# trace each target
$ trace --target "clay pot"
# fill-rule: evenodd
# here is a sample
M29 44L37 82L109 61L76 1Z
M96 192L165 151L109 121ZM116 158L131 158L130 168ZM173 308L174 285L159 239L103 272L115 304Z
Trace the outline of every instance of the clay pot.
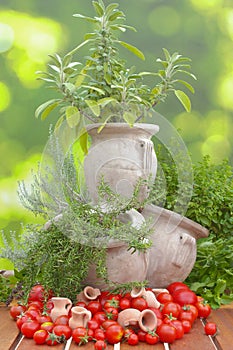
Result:
M54 306L51 311L51 313L50 315L53 321L54 322L58 316L64 315L68 315L69 312L72 306L72 302L70 299L63 297L52 297L52 299L51 299Z
M92 300L95 300L101 293L99 288L94 288L90 286L86 286L82 292L77 295L77 301L85 301L83 302L87 303Z
M200 238L206 238L210 232L205 228L193 221L174 212L152 205L147 205L142 212L142 214L146 219L150 218L152 225L152 232L151 239L153 243L152 247L149 250L149 263L146 278L149 282L149 287L163 288L175 281L184 281L190 273L196 260L196 240Z
M106 264L107 268L108 278L112 281L116 283L127 283L135 281L143 281L145 280L148 268L148 256L149 258L148 252L136 252L132 254L131 251L127 251L128 247L125 243L114 240L109 243L107 250ZM89 271L87 277L83 283L97 288L104 289L108 288L108 285L104 281L97 277L96 272L96 267L94 264L90 266Z
M70 319L69 320L69 326L73 329L77 327L85 327L86 329L88 321L91 319L92 315L92 314L90 311L83 307L79 306L76 306L71 309L71 313L72 315Z
M139 288L134 287L131 292L131 296L132 298L141 297L145 298L146 302L147 300L148 307L160 308L160 303L156 298L155 293L154 295L153 291L147 290L143 287Z
M92 124L87 126L87 131L93 141L84 162L84 169L86 184L91 198L94 203L98 203L98 189L99 183L102 177L114 192L119 194L126 198L131 198L136 185L141 177L147 180L150 176L152 181L155 179L157 168L157 159L154 150L153 142L150 140L153 135L159 131L159 126L151 124L136 124L132 128L126 123L108 123L99 133L98 129L102 124ZM148 194L147 186L143 185L140 190L138 199L140 201L146 198Z
M140 312L139 310L133 308L129 308L120 312L118 316L117 322L123 327L134 326L138 325L142 330L146 332L155 330L155 329L157 325L157 318L153 311L149 309L146 309Z

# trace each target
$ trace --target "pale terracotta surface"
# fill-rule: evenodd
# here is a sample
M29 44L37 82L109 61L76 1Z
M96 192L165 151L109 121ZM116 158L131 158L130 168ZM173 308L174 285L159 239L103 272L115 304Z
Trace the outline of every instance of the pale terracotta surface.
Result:
M148 307L160 308L160 303L156 298L155 293L154 295L153 291L147 290L146 289L142 287L143 288L133 288L131 292L131 297L134 298L138 297L142 297L147 301Z
M87 187L91 198L95 204L98 200L98 185L103 175L105 181L109 184L112 190L127 198L131 197L139 178L148 179L150 175L152 180L155 179L157 168L157 159L154 150L153 142L150 140L153 135L159 131L159 126L151 124L135 124L132 129L127 123L108 123L99 134L98 127L102 124L94 124L87 126L87 130L92 139L92 143L84 162L84 170ZM141 200L147 196L147 187L145 186L140 189L139 200Z
M78 294L77 297L77 301L82 301L86 303L90 302L89 301L97 299L97 298L101 293L99 288L94 288L90 286L86 286L83 291Z
M149 250L149 264L146 278L149 282L149 286L153 288L161 288L165 287L170 283L176 281L184 281L191 271L194 265L196 258L196 239L207 237L209 233L207 229L189 219L171 211L151 205L149 205L144 209L142 213L145 218L151 218L153 231L151 238L153 242L153 246Z
M87 327L88 320L89 321L92 317L92 313L84 307L78 306L74 306L71 310L71 315L72 315L69 321L69 326L73 329L77 327Z
M133 308L129 308L120 312L118 316L117 322L123 327L134 326L138 325L143 331L147 332L148 330L152 331L156 328L157 324L157 318L153 311L149 309L146 309L140 312L139 310Z
M62 315L68 315L69 312L72 306L72 301L69 299L65 297L52 297L52 301L54 306L51 311L51 313L50 315L53 321L53 323L56 319L58 317Z

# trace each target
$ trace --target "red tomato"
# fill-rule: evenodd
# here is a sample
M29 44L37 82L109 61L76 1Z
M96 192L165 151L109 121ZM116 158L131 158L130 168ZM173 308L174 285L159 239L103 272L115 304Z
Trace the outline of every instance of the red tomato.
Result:
M39 315L36 320L41 324L47 322L52 322L52 320L50 316L46 315Z
M101 329L102 327L105 331L109 326L113 325L118 324L115 320L108 319L106 320L101 324Z
M41 311L43 310L44 306L42 302L40 301L36 301L38 300L34 301L33 301L28 304L28 309L34 307L32 308L36 308L40 310Z
M26 310L26 307L22 305L17 305L19 304L11 306L10 310L10 314L13 319L16 320L17 320L18 316L22 315Z
M183 306L187 304L191 304L195 305L197 302L197 297L195 293L193 291L189 290L181 289L177 289L173 294L173 298L174 302L175 302Z
M98 328L98 330L97 328L94 332L94 338L97 340L105 340L105 333L103 329Z
M49 300L48 300L46 304L46 308L45 308L48 313L50 313L54 306L54 305L51 299Z
M204 328L205 332L206 335L210 335L212 336L216 335L217 331L217 327L215 323L213 322L208 322L206 323Z
M86 344L88 341L87 329L83 327L78 327L74 329L73 329L72 333L72 337L75 342L79 345Z
M113 297L112 299L106 301L104 304L103 308L106 309L112 307L116 308L116 310L119 306L119 300Z
M125 297L124 297L120 300L119 305L120 309L123 310L124 310L131 307L131 300L129 298Z
M157 334L153 333L149 332L151 333L146 333L145 338L145 342L148 344L152 345L156 344L159 340L159 338Z
M122 338L124 334L124 331L120 324L114 324L116 325L112 325L107 328L105 333L106 339L110 344L115 344L121 341Z
M92 318L92 319L88 321L87 325L88 329L90 329L95 330L99 328L99 324L98 321Z
M97 340L95 344L94 345L94 349L97 350L103 350L107 348L107 344L102 340Z
M46 340L46 344L50 346L54 346L60 343L60 338L56 335L53 333L49 333Z
M39 301L43 303L47 296L47 293L44 288L41 284L36 284L38 285L33 286L30 292L29 293L28 301L29 303L33 301ZM50 297L52 296L52 292L50 292L48 297Z
M186 310L182 310L179 315L179 317L178 317L180 321L186 320L190 322L192 324L194 321L193 313L189 310L185 311Z
M177 320L172 320L171 323L172 326L175 327L176 331L176 339L181 339L184 335L184 329L181 321Z
M96 313L95 313L93 317L93 319L97 320L97 322L101 325L106 319L107 321L107 317L105 313L106 312L101 311Z
M161 311L163 316L170 315L171 315L176 318L178 317L181 309L180 305L174 302L169 302L165 304L164 305L162 309L162 311Z
M54 327L54 323L52 322L44 322L46 323L42 323L40 326L40 329L46 330L48 332L52 332L52 331Z
M92 315L93 315L98 312L102 311L102 307L99 301L90 301L86 307L90 312L91 310Z
M192 312L193 316L193 319L196 320L198 316L198 311L196 307L197 306L195 306L191 304L187 304L189 305L184 305L182 309L186 311L188 311Z
M182 282L174 282L170 284L169 285L166 289L168 290L170 294L173 294L176 290L181 289L188 289L189 291L189 287L185 284Z
M141 342L145 342L145 337L147 333L148 332L142 331L144 330L139 329L137 333L139 341Z
M41 345L41 344L45 344L46 342L46 340L48 336L48 332L44 330L38 329L40 330L38 330L33 334L33 338L36 344Z
M55 320L54 325L68 325L69 323L69 316L67 315L60 315L62 316L58 316Z
M65 325L55 325L53 329L53 333L60 337L62 337L65 341L65 339L67 340L71 337L72 333L72 329L69 326Z
M24 322L25 323L27 321L31 320L31 319L30 317L26 315L21 315L23 316L19 316L16 322L16 324L19 330L21 330L21 328Z
M38 330L40 329L40 325L37 321L33 320L30 321L30 320L23 323L21 329L21 333L27 338L33 338L34 333Z
M40 309L28 309L25 313L25 315L29 316L32 320L36 320L41 314L42 313L38 310Z
M79 302L76 302L75 306L80 306L86 308L87 306L87 304L86 303L82 301L77 301Z
M105 309L106 314L108 319L117 320L118 316L118 312L117 308L113 307L107 307L109 308Z
M184 331L184 333L189 333L192 327L192 324L187 320L183 320L181 321Z
M130 335L135 333L133 329L129 328L126 328L124 331L124 337L127 339Z
M90 329L87 329L87 332L88 342L92 341L94 337L94 330Z
M144 311L143 310L148 308L148 305L146 300L142 297L134 297L136 298L132 298L131 303L131 307L136 309L140 311Z
M162 304L164 304L168 302L172 302L173 300L173 298L171 294L166 292L163 292L159 293L156 297L158 301Z
M201 302L197 302L195 305L198 311L198 317L202 318L206 318L210 315L211 311L211 308L209 304L204 302L205 301L199 301Z
M130 345L133 345L134 346L138 344L139 343L139 339L137 334L133 333L129 335L127 339L127 343Z
M148 307L148 309L152 310L156 316L158 318L162 319L163 317L162 313L161 313L160 309L158 309L154 307Z
M158 335L161 342L168 343L173 343L175 341L176 337L176 328L169 324L162 323L157 329L156 331Z

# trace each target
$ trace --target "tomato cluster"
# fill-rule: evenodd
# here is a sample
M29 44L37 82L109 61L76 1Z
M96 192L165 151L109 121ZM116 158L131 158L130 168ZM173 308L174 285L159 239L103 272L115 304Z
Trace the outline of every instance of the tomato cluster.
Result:
M140 342L144 342L148 344L156 344L157 342L172 343L177 339L181 338L191 330L193 324L197 318L207 318L211 312L211 308L204 300L189 289L187 285L181 282L174 282L169 285L166 290L156 295L157 299L160 303L160 308L149 307L145 298L140 296L132 297L130 293L124 294L112 294L108 291L102 291L96 300L92 300L87 303L79 301L75 304L86 308L92 313L92 318L88 321L87 328L79 327L72 329L69 326L69 319L71 315L61 315L53 322L50 316L50 312L53 306L51 299L52 293L45 296L43 286L39 285L34 286L29 295L27 306L17 304L12 306L10 310L10 315L16 322L17 326L23 335L27 338L33 338L36 344L46 344L51 346L65 341L72 337L73 341L79 345L92 341L94 342L94 349L98 350L102 350L106 348L108 344L114 344L122 341L126 342L130 345L136 345ZM140 311L148 309L152 310L155 314L157 319L157 327L152 331L142 331L137 324L135 324L124 329L117 321L119 312L129 308L134 308ZM207 335L214 335L216 332L216 324L207 322L204 330Z

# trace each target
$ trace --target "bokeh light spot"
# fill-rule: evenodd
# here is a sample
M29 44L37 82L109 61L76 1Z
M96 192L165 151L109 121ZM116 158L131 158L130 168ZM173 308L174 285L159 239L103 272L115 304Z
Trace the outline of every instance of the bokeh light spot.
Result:
M222 106L223 107L228 109L233 110L233 100L232 96L233 86L233 74L232 74L222 78L222 80L219 85L218 90L218 96L219 102Z
M233 39L233 8L224 8L222 10L218 19L219 19L219 26L222 32L225 34L227 33L231 39L232 41Z
M0 112L1 112L8 108L9 104L10 106L11 96L10 91L6 84L5 84L2 82L0 82Z
M205 142L203 143L202 148L202 156L209 155L214 162L218 162L229 157L229 156L231 149L230 143L227 138L222 135L213 135L207 138Z
M217 7L217 8L222 6L223 2L222 0L191 0L191 2L196 9L201 10L209 10L213 9Z
M7 24L3 23L0 23L0 53L6 52L7 51L12 47L14 40L14 32L11 26Z
M180 25L181 19L180 21L180 16L176 10L174 8L166 6L160 6L151 11L150 16L149 14L148 21L149 25L154 32L162 36L170 36L174 35L179 31Z
M199 140L202 128L201 127L202 120L199 114L195 112L190 112L192 113L182 113L175 117L173 121L176 128L180 130L179 131L181 135L186 141L190 141Z

